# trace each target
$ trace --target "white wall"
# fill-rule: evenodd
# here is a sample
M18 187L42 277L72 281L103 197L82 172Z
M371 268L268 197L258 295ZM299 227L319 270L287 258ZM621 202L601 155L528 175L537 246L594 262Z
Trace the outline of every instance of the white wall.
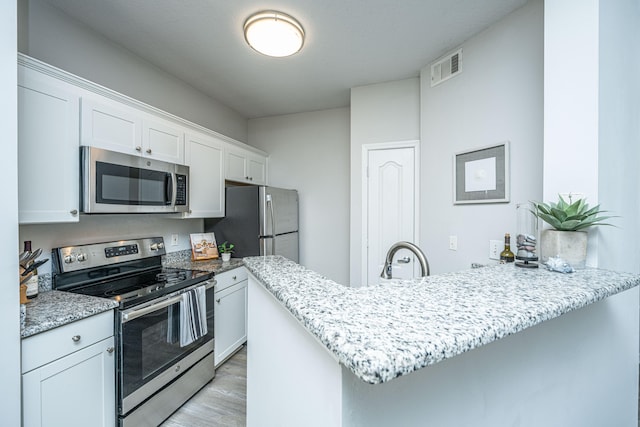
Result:
M0 354L0 417L2 425L13 426L20 426L20 398L21 394L20 371L20 343L18 265L16 248L18 239L17 215L18 209L17 182L17 64L16 60L17 26L17 16L16 1L5 1L0 3L0 94L0 126L3 130L2 155L0 159L3 172L3 205L0 223L0 233L4 243L0 246L0 285L2 289L2 297L0 301L0 340L2 347Z
M418 78L412 78L403 80L351 88L351 99L350 184L351 191L350 212L350 283L353 287L362 285L362 213L362 146L366 144L408 141L414 141L420 139L420 82Z
M247 142L247 123L246 118L215 100L203 94L180 80L149 63L122 47L110 41L42 0L21 0L19 12L19 51L67 71L92 81L220 133L243 142Z
M349 110L344 108L249 120L249 144L269 153L269 184L277 187L294 188L299 191L300 234L300 263L340 283L347 284L349 271Z
M489 263L488 255L489 239L501 240L507 232L514 234L516 226L516 203L542 199L543 78L543 0L533 0L496 24L463 43L462 73L435 87L430 87L430 66L425 67L421 73L421 138L422 142L421 187L421 245L428 257L433 274L469 268L472 262ZM511 152L510 203L496 204L453 205L453 156L457 153L500 143L506 140L510 141ZM458 237L458 251L448 250L451 235Z

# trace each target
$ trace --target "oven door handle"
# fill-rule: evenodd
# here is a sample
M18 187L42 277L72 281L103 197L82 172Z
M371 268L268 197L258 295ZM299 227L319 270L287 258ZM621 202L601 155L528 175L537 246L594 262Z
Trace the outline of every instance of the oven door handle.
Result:
M177 295L179 296L172 297L160 302L128 313L124 313L122 316L122 324L127 322L143 316L158 310L169 306L174 304L178 302L182 299L182 295Z
M158 310L169 306L179 302L182 298L183 292L176 296L171 297L164 300L148 306L130 312L122 313L122 324L140 317ZM205 289L209 289L216 285L216 280L209 280L204 283ZM202 283L196 285L189 288L185 289L185 292L203 285Z

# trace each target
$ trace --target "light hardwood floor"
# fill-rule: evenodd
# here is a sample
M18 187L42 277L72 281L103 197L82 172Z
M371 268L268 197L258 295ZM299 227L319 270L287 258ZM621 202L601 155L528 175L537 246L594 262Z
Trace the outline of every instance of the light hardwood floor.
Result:
M246 426L246 345L242 349L217 369L215 378L194 396L160 426L162 427L187 427Z

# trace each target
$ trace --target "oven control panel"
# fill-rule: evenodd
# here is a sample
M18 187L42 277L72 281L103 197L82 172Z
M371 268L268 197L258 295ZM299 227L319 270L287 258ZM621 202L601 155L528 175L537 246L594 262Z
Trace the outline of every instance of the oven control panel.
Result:
M55 269L61 273L76 271L84 269L105 266L122 262L164 255L165 251L164 242L162 237L156 237L152 238L147 238L131 240L121 240L117 241L57 248L52 250L53 254Z
M135 254L139 253L137 244L127 244L129 245L114 246L110 247L106 247L104 250L106 258L110 258L120 256Z

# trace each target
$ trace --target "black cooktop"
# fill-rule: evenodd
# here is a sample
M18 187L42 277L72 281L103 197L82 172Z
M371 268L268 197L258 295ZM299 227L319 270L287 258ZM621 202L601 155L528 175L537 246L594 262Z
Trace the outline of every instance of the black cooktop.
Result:
M120 308L126 308L165 295L210 279L215 275L211 272L168 268L159 268L111 279L107 279L71 289L66 290L70 292L113 299L120 303Z

